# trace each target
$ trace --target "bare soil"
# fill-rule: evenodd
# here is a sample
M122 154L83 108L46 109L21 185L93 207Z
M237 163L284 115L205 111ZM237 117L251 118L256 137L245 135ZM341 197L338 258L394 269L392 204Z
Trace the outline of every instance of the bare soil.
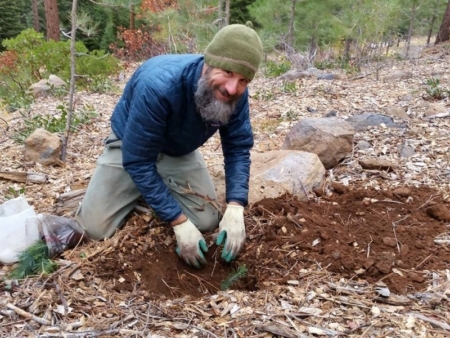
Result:
M187 266L175 253L176 242L170 228L166 225L150 219L148 215L133 215L122 230L128 233L121 239L120 250L114 250L105 256L92 273L99 278L106 279L113 283L115 291L124 293L137 289L144 289L150 299L174 298L186 295L197 297L215 293L223 287L223 282L229 279L239 267L245 265L247 272L246 277L238 279L230 288L249 291L260 290L271 285L292 283L308 277L308 269L319 270L349 279L371 283L383 281L393 293L404 295L425 289L427 276L432 272L447 269L450 265L450 252L449 247L433 243L437 236L448 234L450 230L447 225L450 221L450 214L447 206L439 193L428 187L410 187L387 191L368 190L357 186L340 190L330 196L316 197L305 203L287 195L274 199L264 199L246 210L247 239L241 254L235 262L226 265L220 258L220 249L213 243L217 233L205 235L209 248L207 256L208 265L200 270Z

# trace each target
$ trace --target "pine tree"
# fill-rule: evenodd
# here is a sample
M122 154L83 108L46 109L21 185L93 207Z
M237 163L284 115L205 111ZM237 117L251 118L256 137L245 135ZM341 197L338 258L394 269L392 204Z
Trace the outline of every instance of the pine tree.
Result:
M450 39L450 0L449 0L443 19L443 20L436 38L435 44L438 44L442 42L447 41Z
M23 30L27 27L25 19L25 15L27 10L26 2L23 0L17 0L13 1L7 0L0 0L0 6L2 14L0 16L0 42L4 39L11 38L16 36ZM0 44L0 50L4 50L4 49ZM31 10L31 3L30 8Z
M252 21L252 18L247 7L252 4L255 0L236 0L231 2L230 13L230 24L234 24L236 23L240 24L244 24L248 21Z

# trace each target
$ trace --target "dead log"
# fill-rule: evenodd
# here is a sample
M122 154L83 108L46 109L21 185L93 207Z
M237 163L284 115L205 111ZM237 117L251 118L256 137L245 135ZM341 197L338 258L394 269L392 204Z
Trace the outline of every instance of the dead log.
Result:
M84 196L87 189L82 189L78 190L72 191L62 194L56 199L55 208L56 213L60 215L63 214L74 212L78 209L78 207Z
M48 175L40 173L28 172L6 172L2 171L4 172L0 172L0 178L22 183L33 183L40 184L48 182Z

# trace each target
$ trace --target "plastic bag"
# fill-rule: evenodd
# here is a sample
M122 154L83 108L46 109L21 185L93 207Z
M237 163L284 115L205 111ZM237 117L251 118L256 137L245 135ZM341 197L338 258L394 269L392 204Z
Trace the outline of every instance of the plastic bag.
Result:
M84 231L75 220L59 216L43 214L38 214L37 216L31 217L26 221L31 222L36 222L42 239L46 242L49 253L49 257L54 257L66 250L74 247L79 243L87 240L86 236L83 237Z
M25 198L21 197L7 201L0 206L0 262L7 264L17 263L19 254L40 239L44 240L47 245L49 253L49 257L54 257L66 250L75 247L78 243L83 242L88 240L83 230L76 221L65 217L43 214L36 214L34 210L27 202Z

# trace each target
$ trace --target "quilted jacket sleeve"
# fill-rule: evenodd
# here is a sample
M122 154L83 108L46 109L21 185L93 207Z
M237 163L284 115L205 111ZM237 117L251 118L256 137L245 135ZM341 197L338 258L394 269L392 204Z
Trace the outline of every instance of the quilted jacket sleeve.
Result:
M250 173L250 151L253 146L253 134L250 122L249 114L248 93L246 92L238 104L236 112L228 124L220 129L220 133L224 158L226 183L226 201L237 201L243 204L244 206L248 204L249 177Z
M129 103L129 115L125 131L122 139L123 163L124 168L130 175L145 200L153 209L163 221L171 221L177 218L182 212L181 206L174 198L158 173L156 167L156 163L158 156L162 149L167 120L170 113L169 105L166 100L156 88L157 88L150 79L145 80L138 80L134 85L133 95Z

